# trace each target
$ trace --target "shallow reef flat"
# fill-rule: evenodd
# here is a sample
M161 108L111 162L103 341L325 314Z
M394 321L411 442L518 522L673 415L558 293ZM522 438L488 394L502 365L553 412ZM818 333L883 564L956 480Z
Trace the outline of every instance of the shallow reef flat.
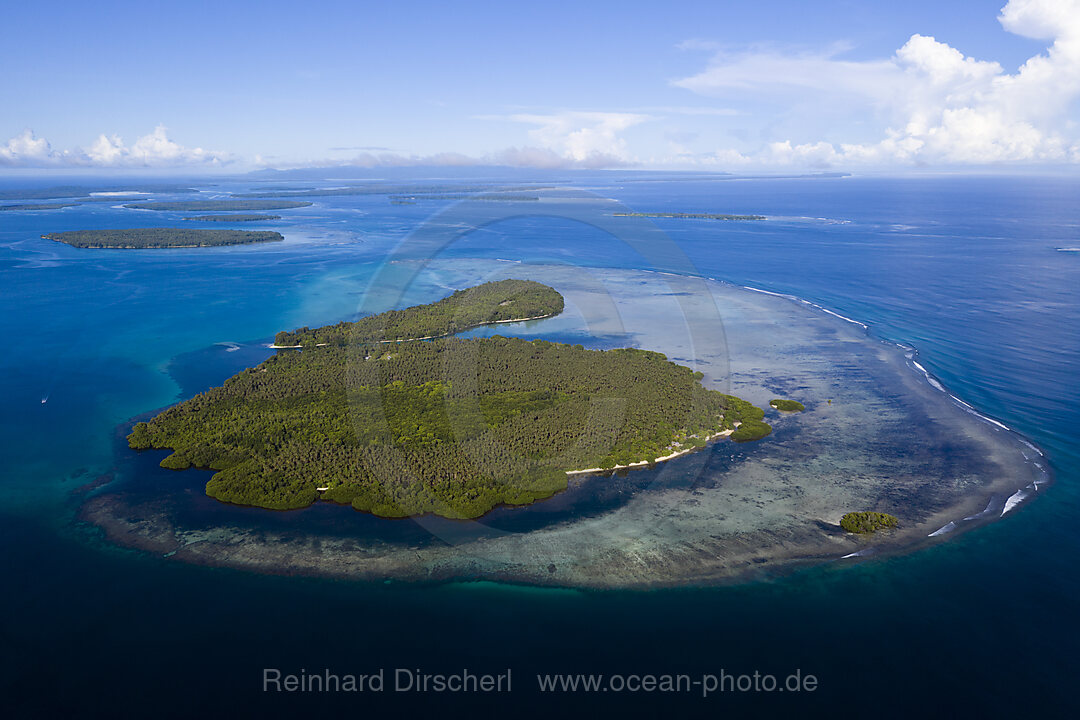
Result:
M643 470L575 478L567 492L523 508L500 508L473 522L429 517L387 521L323 502L300 512L278 513L225 506L201 496L201 488L118 449L118 480L86 499L82 517L102 527L112 541L183 561L273 573L403 581L478 579L567 587L628 588L713 584L764 577L821 562L843 562L914 549L994 520L1048 480L1040 454L1016 434L977 415L931 385L914 364L911 351L871 338L863 327L796 300L693 277L638 271L512 264L486 260L448 260L418 267L417 281L454 288L502 277L527 277L553 286L566 297L566 311L557 318L476 331L614 347L629 345L654 350L704 373L706 386L738 395L764 408L774 434L758 442L738 444L722 439L703 450ZM879 511L898 517L898 529L855 536L839 528L840 517L851 511ZM783 414L767 406L777 397L802 401L805 412ZM187 470L201 482L209 475Z

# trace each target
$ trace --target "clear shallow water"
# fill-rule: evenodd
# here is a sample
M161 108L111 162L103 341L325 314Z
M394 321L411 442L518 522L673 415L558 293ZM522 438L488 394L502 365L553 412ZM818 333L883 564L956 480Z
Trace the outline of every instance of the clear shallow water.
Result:
M115 426L130 417L166 404L213 373L175 378L166 371L175 358L219 344L267 338L283 327L335 321L355 311L362 299L357 284L434 206L390 206L384 198L352 197L281 214L288 242L275 247L94 255L35 238L53 230L175 223L176 216L119 211L104 203L46 213L7 213L0 218L0 318L9 341L0 368L6 405L3 411L2 541L9 586L3 597L6 696L14 708L85 707L106 685L140 689L126 700L131 708L233 708L260 704L258 677L263 665L367 671L380 666L514 668L522 688L511 698L532 708L612 706L611 698L566 697L535 701L529 671L786 672L798 666L822 679L815 696L620 697L614 704L635 710L655 706L713 711L756 706L832 713L838 703L890 699L898 710L988 712L1066 706L1077 666L1069 642L1077 630L1076 511L1080 270L1074 252L1080 224L1076 181L1023 179L726 181L653 184L608 177L588 184L638 210L750 212L782 218L759 223L657 220L704 275L806 298L870 325L873 335L918 347L920 362L958 396L1043 446L1059 480L1041 497L999 522L919 553L849 568L813 570L777 582L732 588L634 593L568 593L479 585L400 588L257 576L173 564L107 546L95 532L75 522L70 489L111 469ZM447 254L633 268L642 261L598 231L555 219L521 218L477 231ZM404 702L389 696L345 699L357 712ZM858 650L868 637L887 639L890 648L868 664ZM308 710L319 702L273 698L273 710ZM405 702L435 702L447 713L458 707L435 695Z

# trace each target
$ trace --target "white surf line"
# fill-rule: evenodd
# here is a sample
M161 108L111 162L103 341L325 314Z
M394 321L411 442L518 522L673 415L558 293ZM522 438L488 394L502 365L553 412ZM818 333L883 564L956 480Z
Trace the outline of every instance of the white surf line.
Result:
M1030 498L1032 494L1038 491L1038 485L1034 482L1018 490L1008 498L1001 513L1002 516L1009 512L1022 502Z
M941 535L946 534L952 531L957 527L955 521L951 521L939 529L927 535L927 537L935 537Z
M988 515L992 512L992 510L994 503L994 498L991 498L988 503L985 509L981 512L964 518L965 521L975 520Z
M908 356L911 364L922 373L924 377L931 386L944 393L968 412L984 421L996 426L1004 430L1012 432L1011 428L1003 423L978 411L972 406L947 390L925 367L912 356ZM1023 443L1042 457L1043 453L1031 443L1024 439L1020 438ZM913 353L918 351L912 348Z
M742 288L751 291L795 301L814 308L843 320L861 327L865 330L869 330L869 326L857 320L850 318L818 304L794 295L769 291L751 286L742 286Z
M917 369L921 371L928 383L936 389L944 393L970 413L983 420L1007 431L1013 432L1011 428L1003 423L980 412L972 406L947 390L924 366L913 358L918 352L917 348L900 343L892 343L913 354L908 358ZM868 331L869 327L866 323L847 317L828 308L794 295L770 291L746 285L736 286L750 291L798 302L834 316L845 321L859 326ZM1041 456L1045 455L1031 443L1022 437L1017 435L1022 442Z
M897 343L893 343L904 349L907 358L933 388L945 394L967 412L984 421L1013 434L1025 445L1040 457L1044 457L1044 453L1033 444L1015 432L1007 425L978 411L971 405L948 391L940 381L935 377L920 363L914 359L918 353L917 348ZM1046 471L1040 463L1033 461L1025 453L1024 458L1030 461L1044 474L1044 478L1036 480L1015 492L1007 499L999 517L1003 516L1039 490L1039 484L1048 482L1045 478ZM769 291L749 286L740 286L745 289L760 293L797 301L825 312L869 330L866 324L844 316L820 305L792 295ZM956 526L953 521L927 536L932 537L952 531ZM992 498L986 509L982 513L964 518L964 522L983 517L990 513L993 500Z
M1000 516L1003 516L1012 510L1027 497L1023 489L1019 489L1007 499Z

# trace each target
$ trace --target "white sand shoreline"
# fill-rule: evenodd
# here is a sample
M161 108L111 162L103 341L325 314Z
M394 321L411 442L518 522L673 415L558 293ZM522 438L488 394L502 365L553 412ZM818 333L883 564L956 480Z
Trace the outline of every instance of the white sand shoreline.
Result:
M692 446L687 448L678 450L670 454L656 458L652 461L644 460L622 465L618 465L608 468L601 468L597 467L578 470L570 470L565 472L569 476L608 472L623 469L632 469L646 467L658 463L664 462L689 453L702 448ZM730 436L734 431L732 430L725 430L706 437L706 444L717 438Z

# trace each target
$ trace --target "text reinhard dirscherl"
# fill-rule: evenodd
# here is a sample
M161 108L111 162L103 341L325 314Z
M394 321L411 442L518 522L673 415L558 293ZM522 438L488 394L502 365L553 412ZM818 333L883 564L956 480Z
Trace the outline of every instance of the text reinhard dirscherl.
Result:
M365 692L378 693L387 691L400 692L470 692L475 693L508 692L512 690L510 669L498 674L486 673L475 673L467 669L450 673L426 673L418 669L397 668L389 672L382 668L369 674L338 674L327 669L320 672L309 672L303 669L296 673L285 673L275 668L264 668L262 686L263 692L329 692Z
M818 689L818 678L799 669L783 677L754 671L750 674L732 674L720 669L719 673L703 673L699 675L658 673L626 674L536 674L536 690L542 693L585 693L602 692L629 693L694 693L705 697L715 693L786 692L812 693ZM467 669L446 673L429 673L412 668L379 669L369 674L338 674L328 669L312 672L303 669L288 673L276 668L263 668L262 692L307 693L406 692L421 693L501 693L513 691L511 669L496 673L477 673Z

